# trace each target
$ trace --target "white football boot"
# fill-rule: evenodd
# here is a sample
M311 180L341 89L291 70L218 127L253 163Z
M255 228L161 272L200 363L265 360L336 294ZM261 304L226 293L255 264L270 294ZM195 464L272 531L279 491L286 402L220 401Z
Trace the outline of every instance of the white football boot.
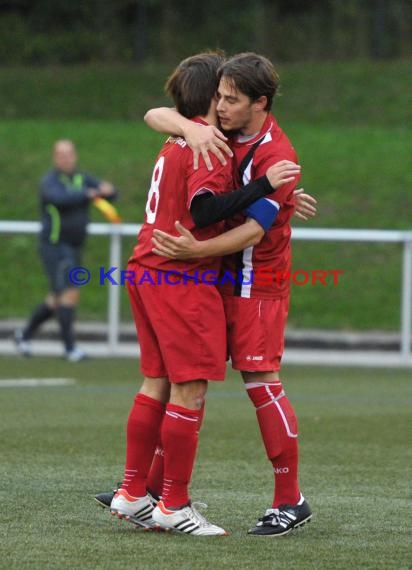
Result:
M153 519L161 528L168 529L195 536L222 536L229 534L222 528L207 521L196 509L193 504L178 510L170 510L165 507L162 501L159 502L151 515ZM206 507L206 505L199 503L194 503L200 506Z
M119 489L113 497L110 507L111 514L116 515L121 519L123 518L143 528L150 529L157 526L151 516L156 505L156 501L148 493L146 496L138 498L132 497L125 489Z

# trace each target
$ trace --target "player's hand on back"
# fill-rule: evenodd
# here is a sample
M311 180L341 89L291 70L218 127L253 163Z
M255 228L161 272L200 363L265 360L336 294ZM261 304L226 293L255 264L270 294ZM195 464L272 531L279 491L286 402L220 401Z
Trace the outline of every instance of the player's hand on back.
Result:
M301 169L300 165L294 163L294 162L286 160L282 160L273 165L266 170L266 175L272 188L276 189L283 185L294 181L300 174Z
M217 127L210 125L206 126L193 123L185 128L184 137L188 145L193 151L194 170L198 169L200 156L202 156L208 169L212 171L213 167L209 153L214 154L223 166L227 161L225 156L232 157L233 153L226 143L227 139Z
M295 211L294 213L297 218L307 221L309 217L314 217L317 212L316 206L317 202L315 198L309 194L305 193L303 188L300 188L294 191L295 197Z
M152 250L156 255L167 257L171 259L177 259L181 260L186 259L192 259L198 257L202 257L201 252L201 242L194 238L193 234L177 221L175 224L176 230L179 232L180 236L173 236L156 228L153 232L153 236L151 240L154 246Z

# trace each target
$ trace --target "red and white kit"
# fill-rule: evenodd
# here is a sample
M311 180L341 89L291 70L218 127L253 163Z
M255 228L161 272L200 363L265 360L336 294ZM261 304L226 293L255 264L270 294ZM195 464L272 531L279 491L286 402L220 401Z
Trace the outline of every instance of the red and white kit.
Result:
M288 311L290 288L289 280L276 279L280 272L291 270L291 231L290 220L293 214L295 202L293 192L298 182L297 178L294 182L282 186L267 197L275 203L279 212L273 225L265 234L261 242L233 255L225 256L222 263L222 274L230 273L236 281L236 286L229 279L225 279L221 287L228 324L228 343L233 367L238 370L263 371L279 370L281 356L283 352L284 332ZM254 144L261 141L243 172L243 180L236 180L237 184L244 185L265 174L268 168L277 162L285 159L298 163L297 155L290 141L278 125L273 115L269 114L258 134L254 138L237 137L231 146L235 156L235 172ZM226 230L243 224L246 216L239 214L226 223ZM253 279L253 275L263 270L265 274L265 280ZM267 278L268 273L273 275L273 280Z
M157 157L147 202L145 220L127 268L134 273L135 285L127 284L141 348L141 366L143 374L151 377L168 376L171 382L179 382L202 378L214 380L224 380L226 348L225 319L222 300L216 288L201 281L191 281L190 277L207 270L219 271L220 259L208 258L181 261L164 258L152 253L152 237L154 229L160 229L171 234L177 235L174 225L177 219L201 241L222 233L222 224L214 224L202 229L196 229L190 213L190 205L194 196L204 192L221 193L233 189L231 165L222 166L217 159L213 159L213 171L208 171L203 161L197 170L193 170L193 154L182 137L169 137ZM190 278L165 281L158 276L170 271ZM195 122L204 123L198 117Z

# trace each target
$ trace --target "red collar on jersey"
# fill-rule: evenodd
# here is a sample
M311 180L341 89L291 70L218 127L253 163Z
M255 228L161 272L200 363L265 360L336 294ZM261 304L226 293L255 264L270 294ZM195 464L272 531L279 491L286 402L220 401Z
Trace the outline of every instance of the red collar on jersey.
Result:
M197 123L201 124L205 126L206 126L210 125L204 119L199 116L196 116L190 119L190 120Z

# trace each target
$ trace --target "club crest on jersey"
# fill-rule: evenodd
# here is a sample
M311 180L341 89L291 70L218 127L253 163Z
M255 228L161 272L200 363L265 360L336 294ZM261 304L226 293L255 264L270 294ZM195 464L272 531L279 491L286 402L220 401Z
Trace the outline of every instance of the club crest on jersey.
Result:
M178 137L172 136L167 139L167 143L170 143L177 144L183 148L184 148L187 146L187 142L182 137Z

